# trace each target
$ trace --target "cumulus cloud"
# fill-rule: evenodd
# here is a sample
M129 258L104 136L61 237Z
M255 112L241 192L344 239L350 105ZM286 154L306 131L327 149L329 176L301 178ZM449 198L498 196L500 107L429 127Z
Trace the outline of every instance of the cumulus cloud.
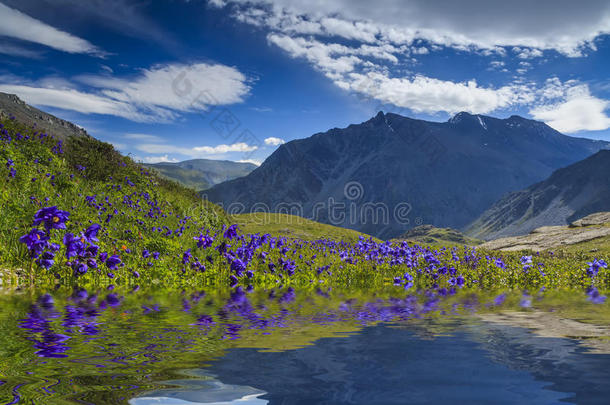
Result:
M591 95L587 85L578 85L562 89L560 89L555 81L546 91L548 96L558 96L563 99L559 102L538 106L529 111L534 118L543 121L560 132L571 133L582 131L604 130L610 128L610 118L606 112L610 105L610 101L601 99Z
M341 84L346 88L385 103L389 103L401 107L408 108L415 112L433 113L443 111L451 114L462 111L474 113L487 113L497 109L528 102L532 100L532 95L528 87L517 85L509 85L497 89L480 87L474 80L463 83L441 80L418 75L411 79L407 78L391 78L384 74L372 73L365 74L349 74L349 80Z
M139 150L146 153L175 153L191 157L206 157L226 154L232 152L251 152L256 151L259 147L242 142L238 142L230 145L222 144L215 146L209 146L181 147L173 145L155 143L139 144L134 147Z
M0 35L36 43L69 53L80 53L91 54L101 56L105 54L102 51L86 40L55 28L39 20L33 18L17 10L0 3Z
M257 166L259 166L263 163L261 161L253 159L242 159L244 160L239 160L236 162L243 163L249 163L253 164Z
M467 0L459 2L448 0L433 1L417 0L406 2L399 0L384 0L372 7L366 0L338 0L303 2L296 0L228 0L211 6L227 7L237 20L267 30L268 43L283 49L290 57L304 59L340 88L358 94L366 100L374 100L423 113L456 112L486 113L517 106L533 106L548 102L543 93L546 86L524 81L523 75L533 68L531 60L543 57L545 52L554 51L568 57L577 57L596 50L595 39L610 32L610 3L599 0L580 4L567 2L516 0L517 3L503 4L481 0ZM494 86L471 80L454 81L427 76L404 67L415 66L416 58L448 47L494 59L489 68L507 72L506 62L497 58L515 57L518 61L512 81Z
M178 160L174 158L170 158L169 155L165 154L166 155L156 156L147 156L137 159L145 163L150 163L148 164L159 163L174 163L178 162Z
M263 140L266 145L274 146L278 146L285 143L285 140L280 138L274 137L269 137Z
M313 1L289 0L234 0L225 2L215 2L219 7L229 3L235 6L234 13L240 20L261 26L266 26L278 31L329 36L338 36L370 43L384 41L396 44L410 44L417 40L421 40L447 47L490 49L497 47L522 47L541 50L554 50L568 56L581 56L586 49L595 50L594 39L610 31L610 3L604 0L594 0L583 2L544 0L537 1L517 0L510 2L492 2L485 0L466 0L462 1L444 0L433 1L425 0L380 0L373 6L367 0L335 0Z
M0 83L0 90L18 95L30 104L53 107L88 114L92 113L112 115L139 122L169 122L178 118L180 113L201 111L217 105L225 105L242 102L251 90L247 78L235 68L218 64L197 63L189 65L179 64L158 65L144 70L132 77L94 76L81 76L76 78L76 82L88 86L88 91L74 88L76 83L59 78L42 79L35 83L24 82L17 84Z

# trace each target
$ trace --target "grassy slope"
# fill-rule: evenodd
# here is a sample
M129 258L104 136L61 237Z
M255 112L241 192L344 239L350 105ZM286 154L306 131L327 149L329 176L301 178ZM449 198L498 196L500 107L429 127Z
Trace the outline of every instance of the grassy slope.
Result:
M23 274L32 265L36 274L45 274L37 266L30 263L26 246L18 240L31 229L33 215L42 207L55 206L70 213L66 231L77 235L92 223L102 224L103 228L99 236L99 249L110 254L119 254L126 266L115 273L120 283L133 269L145 267L149 261L142 258L140 253L146 250L160 252L160 257L146 273L153 278L165 277L163 269L184 251L184 242L179 241L175 231L184 225L184 235L191 238L199 233L199 227L216 228L227 223L226 215L219 207L201 200L197 193L176 183L159 177L115 151L112 145L87 137L71 137L64 145L64 153L52 149L58 142L50 136L41 137L38 132L13 120L5 120L0 143L0 241L0 268L10 269L21 268ZM60 244L64 231L51 231L51 241ZM70 283L70 272L68 268L57 276ZM8 174L11 167L17 172L14 178ZM95 203L87 202L87 196L95 196ZM66 260L58 255L55 262L62 263ZM172 230L172 235L163 235L168 230ZM9 168L9 159L15 163Z
M405 240L411 243L426 245L433 247L463 247L464 245L473 246L479 245L483 242L477 239L468 237L453 229L447 228L439 228L433 227L421 232L417 232L418 227L409 232L397 239L398 240Z
M239 224L243 232L248 233L268 233L274 236L282 236L307 240L324 239L342 240L349 242L357 242L360 236L369 238L370 236L353 230L320 223L296 216L286 214L268 213L251 213L231 216L232 222Z

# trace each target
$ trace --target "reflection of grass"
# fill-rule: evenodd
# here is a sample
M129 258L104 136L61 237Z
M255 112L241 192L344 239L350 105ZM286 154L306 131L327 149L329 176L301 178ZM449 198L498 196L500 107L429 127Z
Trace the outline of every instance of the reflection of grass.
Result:
M248 214L232 215L232 221L239 224L243 232L248 233L268 233L274 236L282 236L307 240L313 240L325 238L335 240L340 240L354 242L361 236L368 238L371 236L352 230L333 226L316 222L297 216L285 214L273 213L252 213Z
M68 307L98 307L95 299L88 304L71 301L64 298L72 292L67 287L55 292L54 314L47 318L50 331L71 336L66 342L70 347L64 360L36 358L34 343L44 337L40 334L18 328L18 320L26 317L34 297L25 294L0 295L0 378L8 383L0 387L0 400L12 399L11 389L17 383L27 382L20 391L25 400L40 397L41 388L61 380L44 403L68 403L66 398L86 400L92 403L119 403L119 397L129 398L143 391L170 386L165 381L184 377L180 370L197 368L221 356L229 348L251 348L267 351L293 350L312 344L323 338L341 338L360 331L364 326L378 324L381 319L359 318L361 311L382 315L386 313L383 309L402 304L390 298L404 299L410 294L401 287L388 286L369 290L361 289L316 291L315 286L294 291L294 301L281 303L280 299L288 290L256 290L231 303L228 290L211 289L195 301L190 293L179 293L174 290L154 289L131 294L124 290L115 291L122 299L120 306L97 311L99 316L92 320L99 323L100 333L93 338L84 334L83 324L70 326L66 323ZM486 291L463 289L453 296L442 297L434 294L415 294L417 303L412 306L414 313L403 313L409 319L392 321L393 327L407 328L415 333L419 339L433 339L438 336L446 336L478 322L473 313L487 314L506 311L537 312L553 312L557 317L610 326L610 304L594 305L587 301L582 290L560 290L541 293L531 291L532 309L520 308L521 292L516 290L508 294L505 302L498 306L492 303L501 291ZM223 339L225 324L240 324L239 340ZM202 314L211 315L216 323L210 327L193 325ZM282 318L281 326L266 326L258 320L271 320ZM142 306L152 306L156 304L160 311L144 313ZM332 321L319 321L329 314L335 315ZM434 300L430 312L421 309ZM189 311L183 310L184 300L190 302ZM102 290L97 301L101 301L108 293Z

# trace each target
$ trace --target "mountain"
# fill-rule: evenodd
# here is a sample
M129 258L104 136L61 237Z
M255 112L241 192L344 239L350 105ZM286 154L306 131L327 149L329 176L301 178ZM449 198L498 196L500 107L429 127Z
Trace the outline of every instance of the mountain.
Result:
M171 163L165 162L152 164L143 165L155 169L160 175L171 180L174 180L188 187L198 190L204 190L214 185L229 180L245 176L254 170L257 166L251 163L247 163L205 159L195 159L176 163Z
M556 171L548 178L523 190L509 194L494 204L486 211L468 228L467 233L473 236L489 240L509 236L524 235L541 226L566 225L575 220L592 213L603 211L610 211L610 150L602 150L586 159Z
M82 128L72 123L56 117L40 110L27 104L14 94L9 94L0 92L0 118L14 117L18 121L26 124L29 126L33 126L58 138L64 140L71 136L88 136L87 132Z
M317 221L350 228L383 238L397 237L418 222L440 227L463 228L475 219L495 201L508 192L518 190L547 177L556 169L578 161L608 146L606 142L566 136L543 123L515 116L504 120L461 112L446 122L431 122L380 112L377 116L363 123L316 134L306 139L295 140L282 145L259 167L247 176L219 184L203 193L209 200L228 206L233 203L247 211L260 210L298 214Z

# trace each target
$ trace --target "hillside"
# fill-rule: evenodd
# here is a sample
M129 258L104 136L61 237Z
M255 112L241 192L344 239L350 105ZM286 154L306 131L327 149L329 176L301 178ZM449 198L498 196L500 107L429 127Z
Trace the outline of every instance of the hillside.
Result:
M471 246L480 244L482 241L467 236L456 230L449 228L437 228L430 225L422 225L411 229L398 237L397 240L404 240L420 244L424 244L440 246L460 246L469 245Z
M486 211L468 228L467 233L471 236L489 240L503 237L521 235L526 234L541 226L551 226L566 225L589 214L602 211L610 211L610 150L603 150L588 158L567 167L557 170L547 179L518 192L511 193L494 204Z
M266 206L271 212L284 212L287 205L304 217L314 217L320 222L346 227L383 238L396 237L412 227L416 220L438 227L461 229L473 221L494 202L508 192L521 189L547 177L556 169L578 161L608 146L606 142L564 136L543 123L514 116L504 119L461 113L444 123L423 121L380 112L377 116L365 122L342 129L335 129L281 145L262 165L247 176L216 185L204 193L209 200L227 206L235 201L243 205L247 212L254 207ZM356 209L334 219L331 211L342 206L346 208L354 205ZM366 209L373 204L384 204L386 215L377 215Z
M188 187L199 191L207 189L214 185L221 183L225 181L245 176L254 170L257 166L251 163L245 163L222 160L200 159L195 159L174 163L166 162L151 164L142 164L145 166L153 169L158 172L161 176L178 182Z
M37 130L46 132L60 139L64 140L71 136L88 136L87 132L82 128L72 123L51 115L27 104L14 94L9 94L0 92L0 118L5 119L9 117L15 117L17 121L37 128Z
M251 213L249 214L239 214L230 216L231 221L238 224L243 232L254 234L258 233L262 234L267 233L277 237L281 236L286 237L307 240L329 239L333 240L350 242L354 243L358 241L360 237L370 238L370 236L352 230L319 223L297 216L285 214L271 213Z
M60 284L68 284L86 276L90 282L102 277L110 282L125 283L128 278L147 280L170 280L180 275L174 271L168 274L164 269L175 268L187 244L195 244L193 238L200 234L200 228L217 229L228 223L224 211L208 202L202 201L195 192L176 183L158 177L115 150L111 145L87 136L69 136L63 141L11 118L0 121L0 248L0 283L8 284L5 279L27 278L38 281L51 279Z

